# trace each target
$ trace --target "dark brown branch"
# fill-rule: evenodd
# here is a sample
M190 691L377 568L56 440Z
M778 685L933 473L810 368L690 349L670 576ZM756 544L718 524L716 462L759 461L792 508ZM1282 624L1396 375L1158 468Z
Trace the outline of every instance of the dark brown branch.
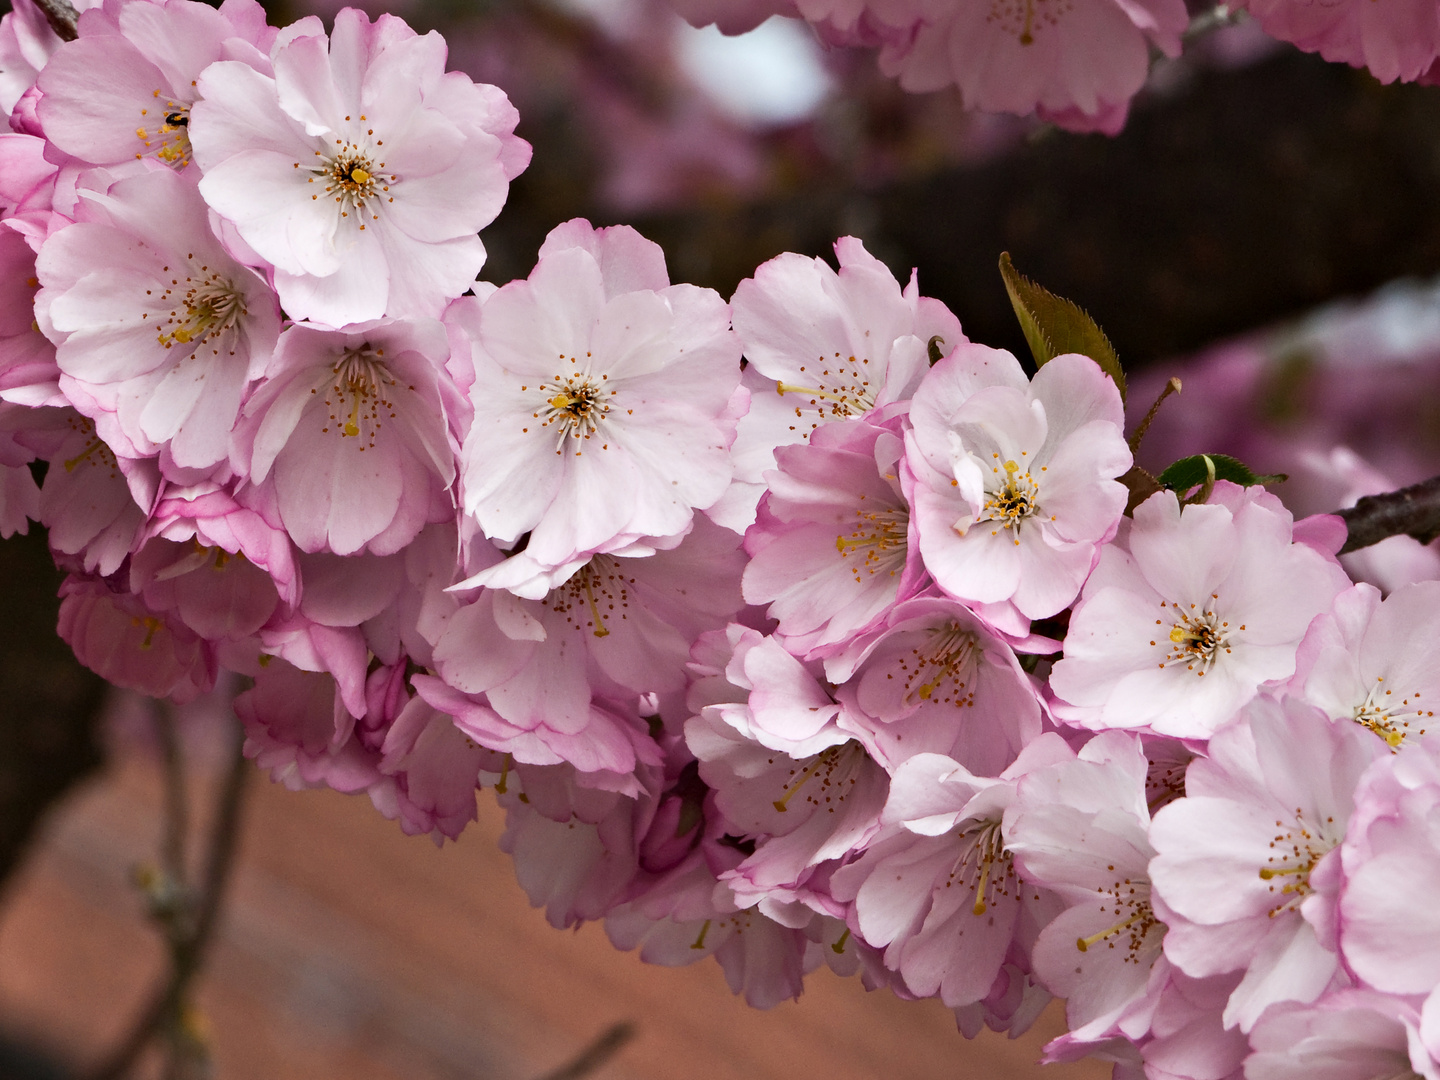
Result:
M1440 536L1440 477L1435 477L1415 485L1389 493L1363 497L1352 507L1335 512L1346 522L1349 537L1341 550L1341 554L1369 546L1395 535L1408 535L1423 543L1429 543Z
M78 12L68 0L34 0L55 32L63 41L71 41L76 39L78 35L77 28Z
M173 1066L186 1031L186 1014L190 986L201 967L216 926L220 908L236 852L245 785L251 770L243 754L243 734L235 721L230 763L217 794L199 900L173 916L168 931L172 965L166 984L159 988L110 1057L89 1075L87 1080L116 1080L129 1074L142 1052L157 1036L166 1035L172 1046L172 1075L181 1075Z
M629 1023L621 1022L610 1027L594 1042L568 1063L545 1075L540 1080L579 1080L597 1070L635 1035L635 1027Z

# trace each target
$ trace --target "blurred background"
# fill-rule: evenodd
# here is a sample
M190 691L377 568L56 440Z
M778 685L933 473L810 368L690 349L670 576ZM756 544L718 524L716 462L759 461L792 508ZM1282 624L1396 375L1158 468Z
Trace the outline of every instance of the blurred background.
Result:
M1005 250L1025 274L1090 310L1132 371L1130 408L1141 414L1172 374L1185 382L1153 427L1140 459L1154 469L1194 452L1234 453L1262 472L1291 474L1277 492L1299 513L1321 512L1440 471L1440 88L1394 86L1269 41L1242 21L1194 38L1179 61L1159 60L1120 137L1074 135L1027 119L964 113L955 94L907 95L879 74L865 51L826 50L803 24L776 18L735 39L685 25L661 0L401 0L363 5L446 35L452 65L509 93L536 154L486 238L488 280L526 276L547 230L570 217L634 225L665 248L672 277L730 293L758 264L784 250L825 256L837 235L856 234L900 276L951 306L972 339L1026 353L995 265ZM443 850L404 836L361 798L281 789L250 775L231 893L200 983L193 1035L210 1046L220 1080L557 1077L617 1023L632 1033L591 1075L609 1078L1038 1077L1039 1046L1064 1028L1055 1008L1023 1039L962 1039L938 1002L909 1003L818 972L801 1002L759 1014L731 996L716 964L667 971L612 950L599 926L558 934L528 905L496 843L504 821L484 795L478 825ZM114 1049L162 978L166 954L135 872L157 860L165 814L164 756L140 702L105 694L53 637L55 576L38 535L0 543L0 1079L80 1076ZM198 832L226 771L223 726L203 701L177 723ZM1352 558L1351 572L1375 582L1440 576L1437 554L1402 536ZM271 3L272 23L336 11L340 3ZM1099 1080L1109 1068L1096 1062L1046 1068L1058 1080Z

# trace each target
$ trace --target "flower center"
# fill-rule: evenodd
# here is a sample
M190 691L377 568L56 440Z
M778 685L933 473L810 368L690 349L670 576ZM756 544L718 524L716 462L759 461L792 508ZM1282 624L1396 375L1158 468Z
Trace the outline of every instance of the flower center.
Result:
M809 399L808 404L824 413L828 411L832 418L845 418L872 410L875 404L875 392L868 377L869 358L843 357L837 351L831 360L819 356L815 365L802 365L799 369L815 386L781 382L776 385L779 395L795 394ZM796 406L796 418L803 418L802 407Z
M627 621L635 578L624 576L618 560L606 555L597 555L562 584L547 595L541 604L562 615L575 630L587 629L597 638L607 637L610 632L606 619Z
M164 99L164 105L159 105L163 91L156 89L153 93L157 107L141 109L142 123L136 128L135 135L145 149L134 156L139 160L149 153L177 170L182 169L190 162L192 152L188 132L188 118L191 104Z
M1179 603L1161 601L1162 613L1169 614L1175 620L1168 635L1169 646L1164 660L1158 664L1162 669L1169 664L1185 663L1186 669L1202 676L1211 670L1221 653L1231 653L1231 647L1227 643L1231 631L1230 624L1213 611L1199 608L1194 603L1183 609ZM1156 620L1156 626L1163 626L1164 618ZM1237 629L1243 631L1247 628L1242 623Z
M383 361L384 350L364 345L359 348L347 351L332 368L325 382L328 388L323 401L326 411L326 420L321 433L329 433L332 426L338 430L340 438L357 438L359 452L373 447L386 419L396 419L395 402L389 397L390 389L400 385L390 374Z
M603 386L609 376L601 375L598 381L591 375L577 372L567 376L558 374L534 387L543 397L542 404L530 415L540 421L541 428L552 428L556 436L556 454L563 454L566 437L588 441L599 431L611 408L609 400L616 392ZM521 390L531 390L529 386L522 386ZM576 448L575 453L578 457L582 451ZM521 432L529 432L526 426ZM606 442L601 448L609 448Z
M906 703L921 701L953 705L958 708L973 705L975 697L973 682L978 655L976 635L952 622L931 631L929 640L899 657L898 665L903 675Z
M1396 701L1392 690L1384 687L1384 676L1379 676L1363 703L1354 708L1352 719L1377 734L1393 749L1398 749L1409 735L1423 736L1427 730L1422 726L1411 731L1411 722L1423 723L1433 716L1433 711L1421 709L1417 703L1421 695L1418 690Z
M1022 47L1034 44L1037 34L1056 23L1073 8L1071 0L992 0L986 23L998 24L1000 29L1012 35Z
M156 339L168 350L176 345L199 345L235 328L242 317L247 314L243 295L217 273L212 272L198 281L187 275L183 294L178 293L179 282L164 290L161 303L179 301L161 325Z
M1039 512L1038 501L1038 484L1027 470L1022 471L1022 467L1012 459L1003 463L1004 477L998 488L987 491L984 507L977 521L989 520L996 523L1002 528L1013 531L1013 543L1020 544L1018 535L1021 522ZM999 475L1000 469L992 468L992 473ZM998 535L999 529L994 529L991 536Z
M972 891L975 898L971 913L981 916L1002 897L1019 896L1011 887L1016 877L1011 854L1005 850L1000 821L987 820L979 822L971 822L956 832L963 846L946 882L947 889L959 882L962 888Z
M69 428L86 437L85 443L78 454L62 462L66 473L72 473L83 464L88 464L92 467L108 469L112 479L118 477L119 473L117 460L112 450L96 435L93 422L86 418L71 418L68 423Z
M1270 883L1267 890L1276 895L1277 902L1267 914L1272 918L1286 911L1297 909L1304 898L1314 891L1309 883L1310 875L1316 864L1339 842L1339 838L1327 835L1334 830L1334 817L1327 817L1323 825L1307 824L1302 809L1297 807L1291 824L1276 820L1277 832L1268 845L1273 852L1258 871L1259 878Z
M1116 879L1110 887L1096 887L1101 899L1101 913L1111 913L1117 921L1102 931L1086 937L1077 938L1076 945L1079 952L1087 952L1092 948L1103 943L1109 950L1121 946L1126 952L1121 961L1138 965L1142 962L1142 953L1147 951L1147 939L1152 929L1159 927L1163 934L1163 924L1154 916L1149 897L1150 890L1148 880Z
M851 741L839 746L830 747L810 759L796 763L787 773L791 779L779 798L773 801L774 810L788 813L790 800L803 791L803 803L810 804L813 809L834 813L858 781L860 764L865 760L865 753L858 743Z
M853 554L862 556L850 565L857 583L862 581L862 573L872 575L884 571L894 577L905 565L907 547L908 512L902 508L892 508L873 512L862 509L855 511L859 522L848 535L836 536L836 547L842 558L848 558Z
M365 220L378 221L377 209L383 204L395 201L390 188L401 178L388 172L384 161L378 160L373 150L355 143L336 139L336 151L328 157L320 151L314 152L320 160L311 167L307 183L322 185L323 191L312 191L312 201L324 197L332 199L339 208L341 218L349 218L353 212L360 220L359 228L363 231L366 227ZM295 162L294 168L300 169L300 162Z

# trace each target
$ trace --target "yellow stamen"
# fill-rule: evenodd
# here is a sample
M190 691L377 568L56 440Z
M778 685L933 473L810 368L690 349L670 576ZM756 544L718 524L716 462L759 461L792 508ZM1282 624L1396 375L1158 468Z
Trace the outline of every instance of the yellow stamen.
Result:
M1086 952L1090 946L1095 944L1118 933L1149 915L1148 910L1140 910L1127 919L1099 933L1082 938L1077 938L1077 949L1082 952Z
M825 762L825 755L823 754L815 759L802 773L798 779L786 789L781 799L774 801L772 805L777 811L786 812L789 799L820 769Z

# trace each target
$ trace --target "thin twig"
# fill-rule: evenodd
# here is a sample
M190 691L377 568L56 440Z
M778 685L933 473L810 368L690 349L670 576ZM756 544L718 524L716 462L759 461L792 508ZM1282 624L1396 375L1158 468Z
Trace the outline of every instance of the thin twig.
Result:
M1147 431L1165 400L1172 394L1180 393L1182 389L1181 380L1177 377L1171 377L1163 388L1146 414L1137 426L1128 441L1132 455L1136 454Z
M152 1039L167 1032L174 1039L183 1036L189 988L200 969L217 924L220 907L233 864L238 840L244 792L251 769L243 754L243 734L237 721L233 723L233 744L229 766L216 795L216 801L198 904L191 909L190 917L178 920L170 932L171 970L167 980L136 1019L129 1032L104 1063L88 1075L87 1080L118 1080L128 1074Z
M1435 477L1415 485L1392 492L1360 498L1354 507L1335 511L1347 524L1348 538L1341 550L1342 554L1372 545L1395 535L1408 535L1423 543L1428 543L1440 536L1440 477Z
M635 1035L635 1027L626 1021L612 1026L568 1063L555 1070L544 1075L540 1080L579 1080L599 1069Z
M151 700L151 708L155 732L160 745L164 782L164 805L161 859L164 873L170 878L169 886L176 890L185 890L187 883L185 853L189 824L189 808L186 787L185 764L173 707L169 702Z
M64 41L74 41L77 37L78 12L68 0L34 0L45 16L53 31Z

